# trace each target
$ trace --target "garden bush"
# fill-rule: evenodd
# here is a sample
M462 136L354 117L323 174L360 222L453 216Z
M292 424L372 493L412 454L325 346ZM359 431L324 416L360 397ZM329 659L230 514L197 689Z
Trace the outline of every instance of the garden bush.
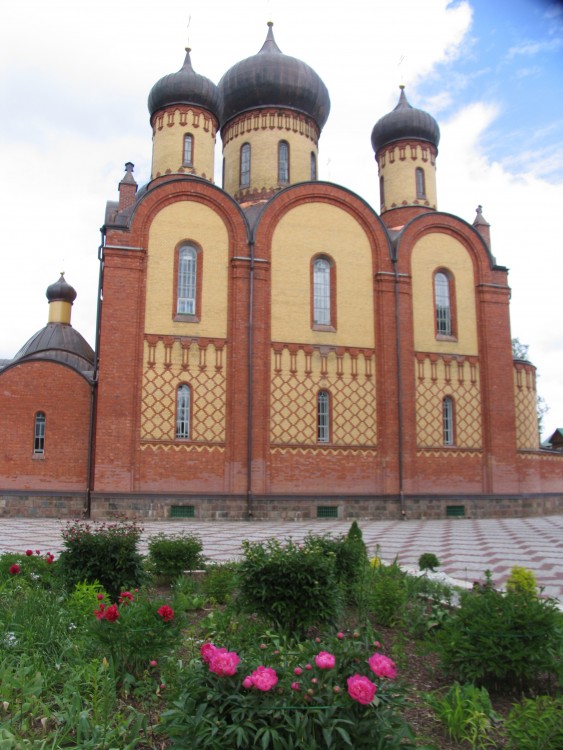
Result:
M304 633L309 626L335 621L341 607L341 597L336 577L334 556L326 554L322 548L314 544L300 545L288 540L283 544L274 538L263 542L242 542L244 557L240 565L240 605L260 615L280 629L290 633Z
M148 545L149 554L148 563L150 570L157 576L170 581L187 571L194 571L202 568L204 564L204 558L202 553L203 545L199 537L185 532L171 537L161 533L149 538Z
M511 710L505 724L508 750L561 750L563 746L563 697L540 696L532 699L524 698L521 703L515 704Z
M99 582L113 601L117 600L121 591L141 586L146 576L143 565L143 559L137 550L142 530L136 524L123 521L109 524L75 521L67 524L63 532L63 550L57 562L58 571L69 592L78 583L85 581L89 583Z
M423 695L424 700L434 711L438 719L445 727L449 737L458 742L467 742L473 750L480 750L492 745L490 734L494 724L501 718L494 712L488 692L484 687L480 688L470 684L461 685L456 681L447 690L431 694L427 693Z
M361 577L354 586L354 600L358 608L360 619L364 620L371 616L377 624L383 626L393 626L402 619L403 608L407 599L407 590L406 575L400 568L396 560L392 564L386 565L382 563L365 567Z
M236 652L207 643L202 646L200 658L194 660L182 671L180 688L163 715L163 732L172 739L172 750L191 748L230 750L237 748L260 748L276 750L340 750L348 747L357 750L392 750L416 747L413 731L401 716L400 709L404 704L400 688L392 682L397 674L394 663L378 651L370 640L340 633L335 637L297 642L259 643L245 658Z
M321 535L309 533L303 541L303 546L307 549L313 550L333 559L336 579L339 584L343 584L347 587L361 577L363 569L368 563L367 552L362 537L362 532L354 521L347 535L334 536L330 534Z
M422 571L428 570L433 571L440 566L440 561L434 553L423 553L419 558L418 562L419 568Z
M532 571L520 566L513 566L506 582L506 590L515 593L522 593L531 595L535 595L537 592L537 583L535 575Z
M526 690L542 676L560 677L563 652L563 616L554 600L540 599L533 595L511 592L503 594L489 587L483 589L465 592L461 596L459 609L453 611L437 635L436 646L444 669L462 682L472 682L495 689L508 688Z

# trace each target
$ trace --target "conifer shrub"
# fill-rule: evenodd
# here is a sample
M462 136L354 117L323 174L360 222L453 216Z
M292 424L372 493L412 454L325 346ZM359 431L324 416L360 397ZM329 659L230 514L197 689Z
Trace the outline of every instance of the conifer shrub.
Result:
M506 582L506 590L515 593L522 593L531 595L535 595L537 591L537 583L535 575L532 571L520 566L513 566L510 574Z

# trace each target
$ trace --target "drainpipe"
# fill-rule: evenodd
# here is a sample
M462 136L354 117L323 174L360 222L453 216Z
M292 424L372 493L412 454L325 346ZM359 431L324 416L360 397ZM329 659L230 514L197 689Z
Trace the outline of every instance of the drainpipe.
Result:
M87 500L86 517L91 518L91 496L94 480L94 460L93 462L95 428L96 423L97 401L98 369L101 322L102 288L103 282L103 249L105 242L105 234L102 228L101 233L101 243L98 249L99 273L97 305L96 320L95 347L94 369L91 388L90 416L88 445L87 468Z
M252 432L253 410L253 311L254 279L255 259L254 252L255 248L253 239L249 240L250 260L249 291L248 326L248 378L247 399L248 403L247 418L247 520L253 520L252 474Z
M402 385L401 350L401 332L399 308L399 280L397 250L393 247L391 258L393 266L394 274L395 311L396 333L396 356L397 378L398 396L397 405L398 427L398 459L399 481L399 494L401 514L402 519L406 521L406 512L403 481L403 418Z

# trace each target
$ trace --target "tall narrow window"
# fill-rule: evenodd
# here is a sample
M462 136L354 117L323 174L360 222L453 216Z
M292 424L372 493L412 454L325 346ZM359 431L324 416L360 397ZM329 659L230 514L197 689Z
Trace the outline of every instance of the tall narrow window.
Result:
M446 446L454 446L454 407L452 398L448 396L443 399L443 444Z
M193 135L189 134L184 135L183 150L183 166L193 166Z
M310 181L317 181L317 163L316 154L313 152L311 152L310 157Z
M278 183L289 183L289 144L285 141L280 141L278 145Z
M314 261L313 268L313 323L317 325L331 325L331 267L329 261L324 258L318 258Z
M176 431L176 438L181 439L190 439L190 423L191 401L191 391L188 385L183 384L178 388L177 395Z
M197 264L197 252L195 248L190 245L180 247L178 258L178 276L177 299L177 313L182 314L195 315L196 311Z
M246 187L250 185L250 168L251 148L249 143L244 143L241 148L240 161L240 187Z
M35 416L34 437L34 454L44 454L45 440L45 435L46 417L44 412L37 412Z
M422 199L426 198L425 181L425 177L423 168L418 167L415 171L416 187L416 194L417 198Z
M435 274L434 279L435 306L436 316L436 331L437 335L451 336L453 334L451 296L450 289L450 281L448 277L445 273L440 271Z
M384 177L382 175L380 178L380 205L383 207L385 203L384 181Z
M322 443L326 443L330 442L330 399L328 391L319 391L317 395L317 442Z

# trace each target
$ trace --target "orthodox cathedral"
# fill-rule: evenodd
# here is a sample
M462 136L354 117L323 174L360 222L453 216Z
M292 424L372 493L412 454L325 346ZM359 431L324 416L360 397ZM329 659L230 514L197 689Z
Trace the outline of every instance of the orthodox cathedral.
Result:
M563 453L539 449L534 366L512 356L507 271L491 254L490 229L479 206L473 224L438 210L436 168L440 132L433 116L412 106L402 86L396 108L376 122L370 135L379 174L380 204L377 211L347 188L318 179L318 143L330 109L329 92L316 72L304 62L280 52L270 23L262 49L229 69L217 85L193 69L189 49L180 71L162 77L147 98L153 139L151 180L139 189L129 162L114 201L108 201L102 231L97 332L94 350L71 325L71 308L77 293L63 275L47 289L49 320L10 361L0 362L0 514L48 517L82 515L101 518L116 513L148 518L253 519L476 517L552 513L563 509ZM222 187L214 184L216 135L223 145Z

